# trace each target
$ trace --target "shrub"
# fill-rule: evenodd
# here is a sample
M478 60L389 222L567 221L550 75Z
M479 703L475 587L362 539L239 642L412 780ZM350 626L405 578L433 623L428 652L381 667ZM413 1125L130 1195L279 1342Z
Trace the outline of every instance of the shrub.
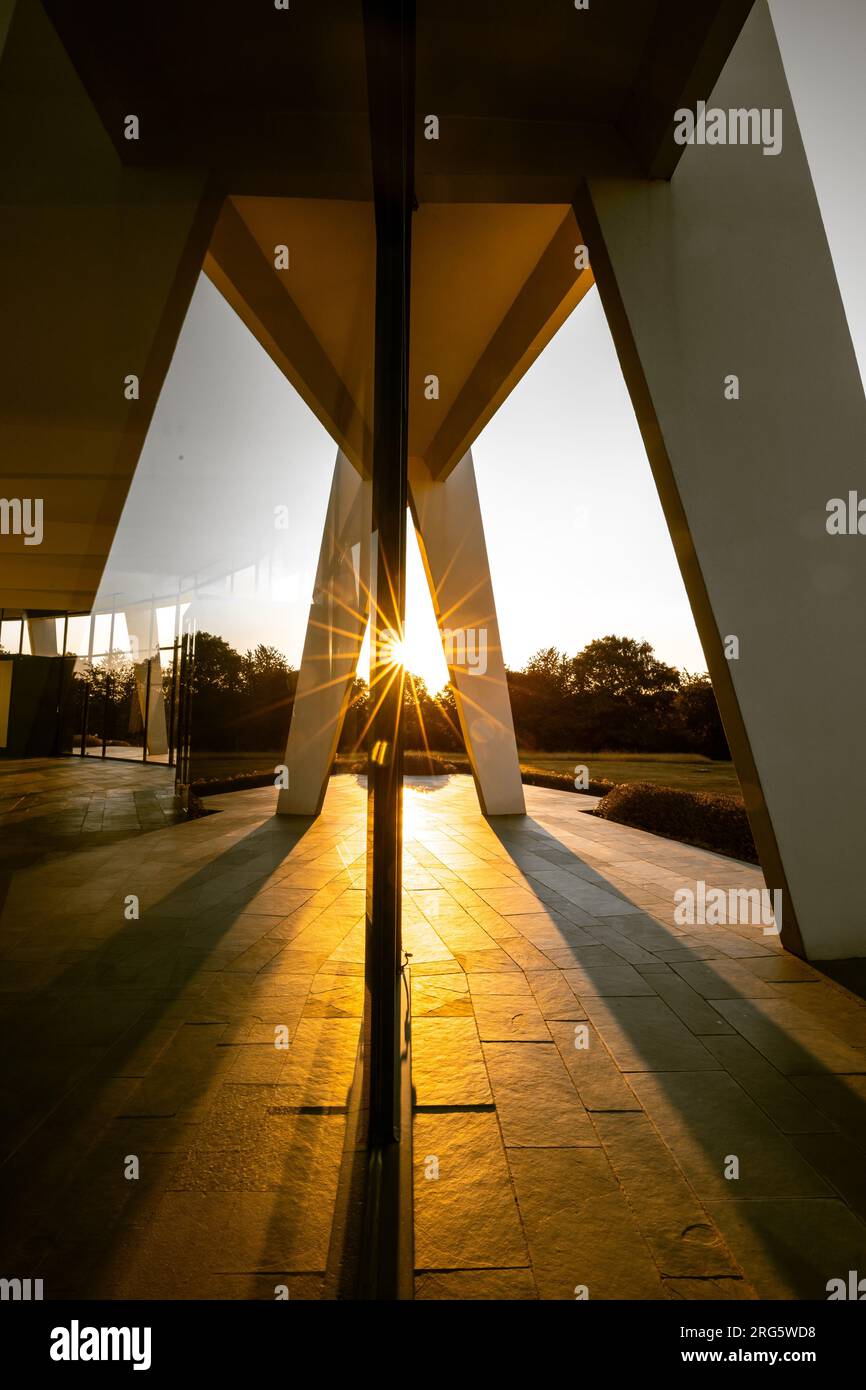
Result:
M548 769L540 769L521 763L521 780L526 785L574 792L578 790L574 784L574 776L570 773L552 771ZM603 796L611 790L614 785L610 780L590 780L586 789L589 794Z
M617 785L603 797L595 812L601 817L731 857L757 863L758 858L742 798L730 795L666 788L646 782L631 782Z
M212 778L196 777L191 784L191 792L199 798L236 791L243 791L275 785L274 770L266 772L245 772L230 774Z
M413 776L437 776L453 774L458 770L450 760L436 753L428 753L421 751L405 751L403 761L403 767L404 775Z
M403 756L403 771L405 776L440 776L454 774L458 770L455 764L448 759L438 754L407 750ZM366 758L360 758L349 766L348 771L354 774L365 775L368 770Z

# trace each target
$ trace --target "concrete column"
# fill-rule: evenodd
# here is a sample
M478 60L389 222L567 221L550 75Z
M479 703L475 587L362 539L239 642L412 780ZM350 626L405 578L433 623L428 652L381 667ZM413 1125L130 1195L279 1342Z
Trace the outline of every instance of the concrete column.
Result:
M166 756L168 744L165 698L156 632L156 615L150 604L124 610L131 645L139 703L143 722L147 714L146 749L148 757ZM150 683L150 692L148 700L148 678Z
M56 621L55 617L45 617L31 618L27 617L27 624L31 653L35 656L56 656L60 655L58 647Z
M827 502L865 489L866 417L864 395L819 209L766 1L758 0L707 103L712 109L765 108L781 120L782 148L773 155L750 143L687 146L671 181L591 180L577 212L661 497L729 737L766 878L783 892L783 942L813 959L866 955L862 865L866 826L866 742L861 737L866 669L863 610L866 587L866 534L829 535Z
M471 452L467 453L444 481L435 481L421 459L410 459L410 495L412 510L463 733L483 814L525 814L525 804L482 520Z
M370 482L363 480L345 454L339 450L336 461L285 758L289 773L289 787L280 791L277 809L279 814L318 815L322 805L345 714L368 618L370 560L371 504Z

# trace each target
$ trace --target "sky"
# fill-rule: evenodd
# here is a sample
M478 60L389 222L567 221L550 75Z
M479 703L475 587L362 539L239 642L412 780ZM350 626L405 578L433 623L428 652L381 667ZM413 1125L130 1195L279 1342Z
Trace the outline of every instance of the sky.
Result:
M335 452L329 436L205 277L197 286L151 426L101 586L99 604L164 596L195 583L199 627L218 632L240 650L265 641L299 664ZM634 415L596 289L591 290L477 439L473 450L505 660L516 669L544 645L574 653L595 637L611 633L649 640L662 660L695 672L706 666ZM861 210L866 204L866 164L861 153L866 107L861 58L866 51L866 0L771 0L771 9L861 369L866 365L866 271L863 267ZM410 525L407 576L406 664L436 690L446 674L420 557ZM275 530L275 507L288 507L289 526ZM234 570L230 588L222 574Z

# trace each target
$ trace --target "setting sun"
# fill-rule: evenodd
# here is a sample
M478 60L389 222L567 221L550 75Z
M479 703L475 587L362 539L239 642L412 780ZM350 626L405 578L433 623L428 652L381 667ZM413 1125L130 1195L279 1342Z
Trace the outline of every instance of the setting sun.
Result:
M411 675L421 679L430 694L435 695L448 684L448 672L414 527L410 524L407 529L406 616L403 639L395 642L394 664L401 664ZM369 682L370 637L369 627L362 644L358 665L358 675Z

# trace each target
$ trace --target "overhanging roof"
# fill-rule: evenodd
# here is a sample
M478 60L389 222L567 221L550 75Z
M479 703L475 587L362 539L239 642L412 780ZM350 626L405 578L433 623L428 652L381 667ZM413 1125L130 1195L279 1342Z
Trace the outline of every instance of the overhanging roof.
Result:
M18 554L0 537L0 605L86 608L96 588L198 270L208 274L359 469L368 468L372 393L373 215L363 16L361 0L329 0L279 11L268 5L157 0L136 8L100 0L18 0L0 76L0 174L4 174L10 235L1 288L9 310L0 385L0 433L19 493L45 498L46 540L41 551ZM587 176L670 177L676 165L672 113L710 93L753 0L607 0L582 12L559 0L528 6L521 0L418 0L410 447L439 477L448 473L593 281L574 266L574 246L582 240L571 205ZM142 399L130 405L111 394L116 381L140 371ZM51 272L51 245L65 242L75 253L64 274ZM274 246L289 245L291 269L274 269ZM123 139L128 114L140 118L139 140ZM439 117L439 140L424 138L428 114ZM425 379L438 377L438 398L427 399ZM55 395L32 386L53 375Z

